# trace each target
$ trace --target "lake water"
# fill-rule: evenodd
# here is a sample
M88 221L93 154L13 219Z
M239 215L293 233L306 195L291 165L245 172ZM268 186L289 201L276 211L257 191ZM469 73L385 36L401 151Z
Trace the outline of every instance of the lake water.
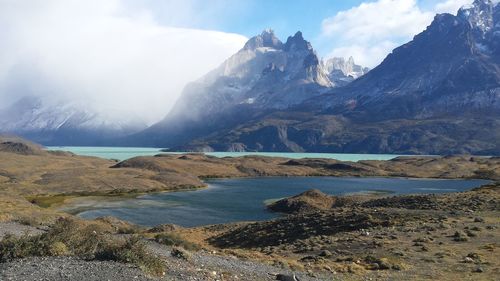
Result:
M343 161L377 160L389 160L401 155L383 154L359 154L325 153L282 153L260 152L213 152L205 154L220 157L236 157L250 155L257 155L273 157L282 157L298 159L303 158L320 158L335 159ZM66 146L64 147L54 146L46 148L50 150L60 150L72 152L79 155L94 156L109 159L124 160L138 156L151 156L163 153L166 154L166 152L162 152L159 148L124 147L74 147ZM177 153L169 153L172 154L179 154Z
M425 179L387 178L347 178L325 177L276 177L272 178L220 179L208 181L209 187L203 190L150 194L133 199L118 200L114 199L98 200L87 200L74 205L73 208L88 209L78 214L84 218L94 218L102 216L114 216L137 224L149 226L168 223L178 224L185 227L241 221L254 221L270 219L279 215L266 211L265 202L298 194L312 188L318 189L328 194L339 195L373 192L380 192L394 194L427 193L441 193L463 191L479 186L488 182L483 180L447 180Z

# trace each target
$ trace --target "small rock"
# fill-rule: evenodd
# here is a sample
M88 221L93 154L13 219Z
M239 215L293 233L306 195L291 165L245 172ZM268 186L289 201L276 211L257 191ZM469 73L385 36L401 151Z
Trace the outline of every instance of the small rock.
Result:
M332 255L332 253L331 252L327 250L323 250L319 255L319 256L324 257L331 257Z
M396 264L397 265L392 265L392 269L395 270L399 271L400 270L402 269L401 266Z
M466 230L466 232L465 232L468 237L475 237L478 235L476 234L470 230Z
M296 275L291 275L277 274L276 276L276 280L285 281L300 281Z
M464 260L465 263L472 263L475 261L470 257L465 257Z
M480 273L484 272L484 269L482 267L479 266L477 267L472 271L476 273Z
M186 260L190 260L191 258L191 254L185 250L181 248L176 247L172 249L171 254L174 257Z
M462 231L456 231L453 236L453 240L459 242L463 242L468 241L468 237L467 237L466 233L465 233Z

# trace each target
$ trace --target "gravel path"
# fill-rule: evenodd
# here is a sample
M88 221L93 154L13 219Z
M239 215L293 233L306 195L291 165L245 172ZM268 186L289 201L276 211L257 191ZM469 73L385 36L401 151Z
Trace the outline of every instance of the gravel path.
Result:
M222 257L199 252L194 254L189 261L170 256L170 254L163 256L168 268L165 277L152 277L145 274L138 268L132 265L108 261L85 261L80 259L68 257L34 257L0 264L0 281L16 281L20 280L27 281L101 281L152 280L156 281L165 280L199 281L232 280L246 280L250 281L261 280L277 280L274 274L278 273L292 275L293 273L284 271L274 267L252 262L243 261L233 258ZM309 277L299 273L297 275L301 281L326 280L332 280L325 277L320 279Z
M221 256L202 251L192 253L188 261L171 256L171 248L152 241L147 242L148 247L151 252L164 258L167 264L169 280L246 280L250 281L261 280L276 280L276 274L295 275L302 281L332 280L324 275L320 278L311 277L301 272L292 272L268 265L256 262L241 260L235 257Z
M79 259L67 257L60 257L40 258L36 257L0 264L0 280L25 281L72 281L76 280L81 281L117 281L136 280L140 281L145 280L155 280L145 276L140 269L132 266L115 262L89 261L84 261Z
M1 239L7 234L12 234L16 236L20 236L25 234L32 235L36 235L40 234L44 232L43 230L35 227L24 225L14 222L1 222L0 225L0 239Z
M331 280L331 277L314 278L302 273L292 272L268 265L256 262L240 260L235 257L221 256L204 251L189 253L189 260L178 258L171 255L172 248L146 239L146 244L150 252L161 257L166 263L167 271L165 277L154 277L148 276L135 266L109 261L87 261L70 257L36 257L18 260L0 264L0 281L8 280L41 281L95 281L160 280L199 281L232 280L255 281L276 280L276 274L295 275L302 281ZM43 230L34 227L22 225L18 223L0 223L0 239L6 234L22 235L26 233L32 235L43 233Z

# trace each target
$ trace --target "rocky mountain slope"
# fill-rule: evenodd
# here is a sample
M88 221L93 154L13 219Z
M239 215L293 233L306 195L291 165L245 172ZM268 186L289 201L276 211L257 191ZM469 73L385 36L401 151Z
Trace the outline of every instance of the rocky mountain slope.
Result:
M319 107L371 119L415 118L420 119L450 115L461 115L465 112L488 114L500 113L500 6L494 4L489 0L476 0L472 5L461 8L456 16L449 14L438 14L429 27L410 42L394 50L381 64L366 75L345 88L308 101L315 108Z
M230 128L256 118L264 113L287 109L300 104L308 99L316 97L339 85L344 85L365 73L367 69L354 64L353 58L348 60L337 58L329 60L325 63L320 60L309 42L304 39L301 32L289 37L284 43L277 38L272 30L267 30L250 39L240 51L228 59L220 66L197 81L188 84L173 109L164 120L135 137L137 143L149 142L150 145L165 146L177 145L195 138L205 136L214 131Z
M314 95L300 103L284 109L260 112L231 127L212 129L201 137L192 139L186 144L173 148L177 150L282 151L427 154L443 154L466 153L496 155L500 154L500 29L500 6L488 0L476 0L474 4L461 8L456 15L446 14L437 15L431 25L410 42L394 50L379 66L344 87L326 88L322 94Z
M113 115L92 110L87 106L79 104L75 102L55 101L47 101L39 97L31 96L27 96L20 99L11 106L0 111L0 133L7 133L20 135L46 145L97 145L109 138L123 136L137 132L146 128L145 123L142 123L139 118L130 116L124 116L119 119L110 117Z

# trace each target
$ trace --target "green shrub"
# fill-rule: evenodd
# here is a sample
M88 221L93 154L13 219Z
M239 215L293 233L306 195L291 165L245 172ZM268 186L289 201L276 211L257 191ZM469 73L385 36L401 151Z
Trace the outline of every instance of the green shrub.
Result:
M40 256L49 255L44 244L44 241L40 239L40 236L36 236L32 237L26 235L21 237L17 237L9 234L4 237L0 242L0 262L5 262L13 259L22 258L33 256Z
M184 249L182 248L174 247L171 252L171 255L174 257L186 260L191 260L191 254Z

